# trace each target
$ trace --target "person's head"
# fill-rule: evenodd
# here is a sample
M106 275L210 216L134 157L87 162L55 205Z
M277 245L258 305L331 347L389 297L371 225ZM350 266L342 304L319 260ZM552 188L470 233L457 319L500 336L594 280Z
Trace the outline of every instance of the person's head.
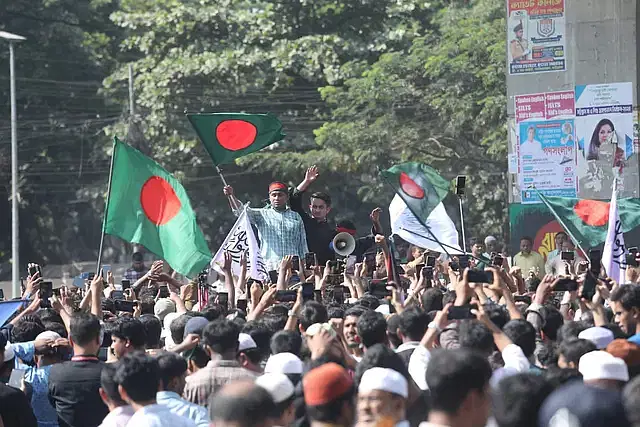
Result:
M584 383L591 386L617 390L621 390L625 383L629 381L629 375L628 368L624 360L620 359L605 351L591 351L583 355L580 359L578 365L578 371L582 374Z
M156 358L159 367L160 383L161 390L174 392L181 396L186 385L187 367L187 363L185 359L176 353L172 352L161 352Z
M226 319L219 319L209 323L204 329L202 333L202 342L206 350L210 356L219 355L226 360L235 360L239 344L238 340L240 332L240 327L233 322Z
M97 355L102 339L102 332L99 319L95 315L81 312L75 314L71 317L69 338L70 342L74 349L74 354L93 355Z
M210 360L209 355L201 344L195 346L192 350L184 353L184 356L187 363L189 375L194 373L198 371L206 366Z
M237 361L242 367L253 372L261 373L262 371L260 365L262 358L262 353L259 349L257 344L250 334L244 333L240 333L238 339L238 346Z
M534 353L536 345L536 331L532 324L523 319L512 319L504 326L503 331L511 340L516 345L520 347L527 358L530 358Z
M160 338L161 340L162 327L162 323L156 316L148 314L140 316L139 320L142 325L145 332L146 339L145 340L145 348L150 349L160 349L161 347Z
M522 39L524 34L523 30L523 26L521 22L514 27L514 32L517 39L520 40Z
M564 322L564 318L557 308L551 305L545 305L540 307L538 311L543 321L542 331L542 336L545 340L556 341L557 337L558 331L562 326Z
M611 293L610 299L612 308L614 312L614 321L628 336L636 334L636 326L640 320L640 285L632 284L627 284L620 286Z
M291 353L299 357L302 344L302 339L300 334L294 331L282 330L274 334L271 338L270 348L272 354L287 353Z
M387 327L386 321L383 315L378 312L369 310L361 315L357 322L357 328L358 334L365 349L376 344L382 344L386 345L388 344L386 331Z
M45 328L43 323L39 317L35 315L27 315L19 319L11 330L11 342L16 343L20 343L33 341L41 333L45 331Z
M575 245L572 240L567 238L567 239L564 240L561 245L561 250L564 251L569 251L571 252L575 250Z
M300 320L300 331L304 333L312 324L319 323L324 323L328 322L328 315L326 307L319 303L315 301L309 301L304 304L301 312L299 320Z
M543 376L529 373L523 373L509 376L499 382L493 392L493 415L497 423L498 427L537 427L537 414L545 399L552 393L553 387Z
M398 353L388 347L381 344L376 344L368 349L361 360L357 365L354 380L356 387L359 387L362 377L366 371L376 367L391 369L403 375L408 382L411 378L407 366Z
M111 349L116 358L120 359L130 352L141 351L145 350L146 335L144 326L140 320L128 317L121 317L114 322L110 328L112 339Z
M580 358L586 353L597 350L595 344L585 339L569 339L562 342L558 350L558 366L564 369L568 368L577 369Z
M459 325L458 330L460 347L465 349L474 350L488 357L493 353L495 347L492 333L487 326L475 320L462 320Z
M341 366L335 363L326 363L318 367L310 370L303 378L303 389L308 418L312 422L330 423L339 426L350 427L354 420L355 415L353 398L354 394L353 380L346 370Z
M183 339L190 335L196 335L201 336L202 332L209 322L206 317L197 316L193 316L195 317L189 318L184 328L184 332Z
M532 238L528 236L525 236L520 239L520 250L522 253L527 255L531 253L533 246L533 242ZM527 272L522 272L525 273Z
M304 366L302 360L296 355L292 353L288 353L284 352L271 355L265 364L264 373L277 373L286 375L295 386L299 383L302 376Z
M127 405L120 395L118 388L119 384L115 380L115 374L121 362L119 362L104 364L102 370L101 375L99 392L101 399L111 412L116 408Z
M585 322L581 321L569 321L564 323L562 327L558 331L557 338L558 342L562 342L571 339L577 339L580 333L588 328L588 326Z
M216 427L271 427L274 425L273 414L276 409L276 404L268 391L251 381L247 380L228 383L215 394L211 397L209 405L209 415L212 422Z
M277 426L291 426L295 420L296 413L294 403L296 397L294 384L289 379L286 375L275 373L268 373L261 376L256 379L256 384L269 392L276 406L272 416Z
M279 325L275 328L262 319L259 320L249 321L242 327L241 332L250 335L256 346L255 352L259 362L267 359L270 353L270 342L275 330L279 330L285 326L280 327Z
M312 217L317 220L324 221L331 210L331 197L327 193L321 192L314 192L310 197L310 204L309 209Z
M565 232L561 231L557 233L556 233L554 237L555 247L556 249L561 250L563 242L567 239L567 236Z
M144 270L145 269L144 262L144 258L142 253L140 252L134 252L132 255L132 267L134 270L139 272Z
M607 142L611 135L615 130L613 123L608 119L601 119L598 123L592 135L591 144L599 147L601 145L607 143Z
M408 309L399 314L400 320L400 337L404 342L413 341L421 341L427 329L429 322L429 317L427 313L418 309Z
M269 189L269 199L271 206L277 210L281 210L285 209L288 201L288 189L287 185L281 182L276 181L270 184Z
M367 426L376 427L381 420L391 420L395 424L401 421L405 420L408 394L409 390L408 386L408 382L404 376L398 372L389 368L374 367L364 372L360 380L357 397L357 417L359 426Z
M415 245L411 245L410 248L410 253L413 259L413 260L417 260L419 258L424 254L425 250L425 249Z
M51 323L63 323L62 318L58 312L51 308L40 308L36 314L44 324Z
M484 245L482 240L478 238L470 238L470 243L472 255L477 257L481 256L484 251Z
M424 291L421 297L422 307L425 312L438 311L443 309L443 298L444 294L439 288L431 287Z
M360 344L360 338L358 334L357 326L358 320L367 309L360 307L352 307L345 312L345 319L343 325L343 332L346 341L349 347L352 348L358 347Z
M156 399L156 394L160 388L160 373L157 360L143 352L133 352L124 356L120 361L115 373L114 379L118 386L119 394L124 401L131 405L137 405L144 406L155 403Z
M535 129L533 126L529 126L527 130L527 140L529 141L533 141L535 137Z
M489 389L489 383L492 373L489 363L484 356L471 350L462 349L442 350L434 351L426 372L426 379L431 395L431 411L446 415L449 419L463 418L470 421L468 425L474 427L483 427L487 423L491 406L491 399Z
M497 238L493 236L487 236L484 241L484 244L488 253L498 252L499 250L499 244Z
M386 317L387 325L387 338L390 346L394 349L396 349L402 345L403 341L400 337L400 329L402 321L399 314L392 314Z

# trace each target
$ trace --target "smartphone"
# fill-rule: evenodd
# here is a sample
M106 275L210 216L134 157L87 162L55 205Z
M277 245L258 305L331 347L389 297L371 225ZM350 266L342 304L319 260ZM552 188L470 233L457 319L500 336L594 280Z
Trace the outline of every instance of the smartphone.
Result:
M102 268L102 277L106 280L108 276L108 272L111 272L112 270L111 265L103 265Z
M357 256L353 255L349 255L346 259L345 266L345 273L348 275L354 275L355 269L355 265L357 260Z
M292 269L297 271L298 270L299 270L300 257L297 255L293 255L292 258L291 262L292 264Z
M40 273L38 277L42 277L42 274L41 269L39 265L35 265L28 268L28 272L29 276L32 276L36 274L36 273Z
M305 254L305 269L310 270L311 270L317 265L317 261L316 254L312 252Z
M242 310L246 312L247 310L247 300L245 299L238 299L236 304L236 308Z
M636 258L636 253L631 252L631 253L626 254L625 258L625 262L627 266L632 267L638 267L638 262Z
M26 372L26 370L20 369L13 369L10 375L8 385L15 388L20 389L22 386L22 382Z
M532 303L532 299L531 296L525 295L514 295L514 302L522 302L530 305Z
M131 281L127 279L123 279L121 280L122 290L130 289L131 287Z
M117 298L114 302L114 307L116 311L127 312L133 313L134 311L134 307L135 307L137 303L133 301L129 301L118 299Z
M332 291L333 299L336 303L341 304L343 304L345 300L344 293L344 286L340 285L335 285Z
M297 291L293 290L277 290L276 293L275 297L276 301L281 302L295 302L297 298Z
M277 284L278 280L278 271L276 270L272 270L268 272L271 284Z
M159 287L159 297L162 298L169 298L170 295L168 287L169 286L163 285Z
M373 272L376 268L376 253L372 252L371 252L364 254L364 261L366 265L367 275L371 276Z
M491 261L491 265L498 268L502 268L504 260L504 258L503 257L499 255L496 255L492 257Z
M469 262L469 256L467 255L459 255L458 260L459 268L460 266L460 271L464 271L464 269L469 267L470 263Z
M4 300L5 298L3 289L0 289L0 300Z
M465 195L466 177L461 175L456 177L455 187L456 195L461 196Z
M40 285L40 293L39 295L42 300L48 300L53 294L53 283L50 281L42 281Z
M590 271L594 274L596 278L599 277L601 269L601 264L602 254L601 250L597 249L590 249L589 251Z
M493 273L490 271L481 271L472 269L468 271L468 281L471 283L486 283L490 284L493 283Z
M314 300L317 302L322 303L322 291L320 290L314 290Z
M574 261L575 257L575 256L573 251L562 251L561 254L561 260L564 261Z
M315 299L314 298L314 294L315 286L313 283L303 283L302 286L302 297L304 302Z
M461 306L453 306L449 308L448 315L448 319L451 320L473 319L477 317L470 311L479 309L478 308L477 304L468 304Z
M59 298L61 293L60 288L54 288L56 289L52 289L52 295L53 295ZM3 296L2 297L3 299Z
M124 291L114 290L111 294L111 299L120 299L120 300L124 299Z
M578 289L578 284L576 281L569 278L560 278L556 284L553 289L554 292L575 291Z
M588 300L591 300L595 294L596 290L597 281L597 277L592 270L587 272L583 285L581 296L581 298L584 298Z
M217 295L218 303L224 307L228 307L229 298L228 297L228 293L226 292L218 292L218 297Z
M436 257L434 256L428 256L426 260L426 267L435 267L436 259Z

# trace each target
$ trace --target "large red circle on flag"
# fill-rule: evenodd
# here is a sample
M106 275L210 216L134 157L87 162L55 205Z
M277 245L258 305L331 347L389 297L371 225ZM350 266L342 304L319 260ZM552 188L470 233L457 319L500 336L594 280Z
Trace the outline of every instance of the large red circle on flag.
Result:
M587 225L594 226L603 226L607 224L609 220L609 210L610 204L606 202L591 200L580 200L575 204L574 209L575 214L583 220Z
M177 196L172 186L164 179L158 176L153 176L146 181L143 185L140 194L140 199L143 210L150 221L157 225L163 225L167 223L177 215L181 208L181 201Z
M238 151L247 148L254 142L257 135L257 127L248 121L233 119L235 120L226 120L218 124L215 131L217 139L221 146L230 151Z
M404 172L401 172L399 178L401 189L408 195L413 198L422 199L425 195L424 189L421 187L412 179Z

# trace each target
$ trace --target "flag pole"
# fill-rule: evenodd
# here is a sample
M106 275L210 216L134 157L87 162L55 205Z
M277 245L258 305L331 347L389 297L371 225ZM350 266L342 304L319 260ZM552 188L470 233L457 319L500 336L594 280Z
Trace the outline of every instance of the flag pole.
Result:
M106 223L108 215L108 211L111 192L112 180L113 176L114 162L116 156L117 138L114 137L113 148L110 165L109 175L108 182L107 195L104 214L103 223L101 234L99 250L97 262L96 272L96 276L100 275L103 248L105 235Z
M215 164L216 171L220 177L224 187L228 186L228 184L219 166L220 165ZM231 195L227 196L230 206L233 210L237 210L240 208L235 201Z
M437 238L430 229L425 223L411 208L406 202L405 204L415 217L427 230L431 236L431 241L432 240L439 244L447 256L451 259L453 257L449 253L445 247L449 245L443 245ZM395 193L399 195L402 198L399 194L382 173L381 175L383 179L389 186L393 188Z
M421 238L429 240L434 241L444 247L446 247L452 250L458 251L461 248L456 248L452 246L439 242L430 237L420 234L406 228L402 227L401 228L402 230ZM464 254L478 261L486 263L491 261L484 259L475 256L470 253L466 253Z
M463 245L463 250L466 254L466 251L467 253L466 246L465 225L464 224L463 203L461 194L458 197L459 202L459 206L461 222L462 239Z

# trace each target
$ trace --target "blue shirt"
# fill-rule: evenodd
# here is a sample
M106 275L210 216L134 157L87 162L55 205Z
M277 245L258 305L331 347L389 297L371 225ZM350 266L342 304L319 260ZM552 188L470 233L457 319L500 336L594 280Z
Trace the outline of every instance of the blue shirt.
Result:
M33 342L10 344L16 355L15 365L17 369L25 369L24 382L31 384L32 390L31 405L39 427L58 427L58 418L56 410L51 404L48 397L49 393L48 387L50 370L52 365L40 367L29 366L18 363L18 357L24 361L32 361L35 353L35 346Z
M640 333L638 333L628 338L628 341L633 343L637 345L640 345Z
M157 393L156 399L158 404L167 407L169 411L175 414L189 419L195 422L198 427L209 427L210 422L207 410L203 407L187 401L181 398L177 393L168 391L162 391Z

